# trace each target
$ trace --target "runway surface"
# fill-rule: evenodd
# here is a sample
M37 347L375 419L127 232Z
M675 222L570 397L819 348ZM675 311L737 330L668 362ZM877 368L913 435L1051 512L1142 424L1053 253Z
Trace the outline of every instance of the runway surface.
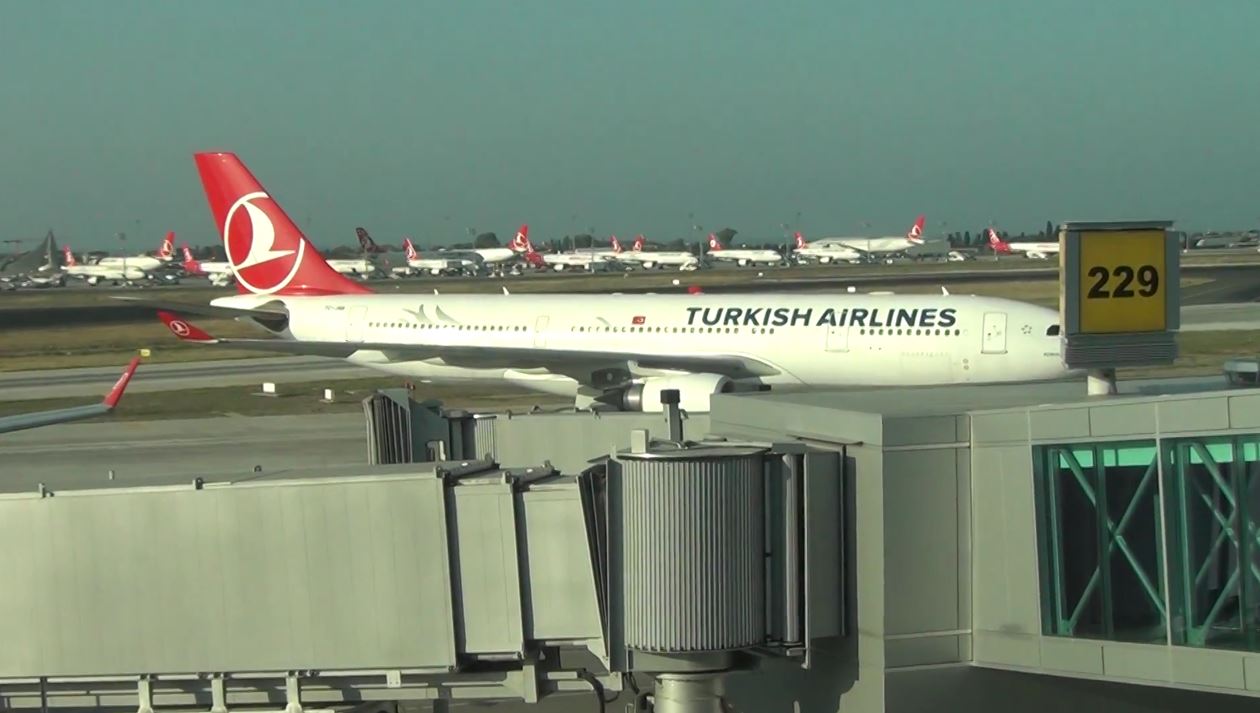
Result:
M288 471L296 473L303 468L367 463L364 416L360 413L294 416L230 417L165 421L70 423L0 435L0 463L4 463L1 491L35 490L41 482L53 489L73 482L81 488L84 478L106 485L145 485L160 477L185 476L190 483L195 477L249 476L257 465L269 472ZM111 484L109 471L114 470L114 480Z
M133 393L249 385L260 385L264 382L287 383L381 376L380 372L346 364L340 360L317 357L276 356L241 359L217 360L141 365L128 388L128 393ZM115 367L89 367L68 369L17 371L0 374L0 401L103 395L121 375L123 364Z

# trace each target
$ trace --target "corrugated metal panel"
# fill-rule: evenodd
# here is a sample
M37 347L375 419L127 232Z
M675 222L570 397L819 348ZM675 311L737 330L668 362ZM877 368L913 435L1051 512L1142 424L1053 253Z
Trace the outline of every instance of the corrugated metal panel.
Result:
M113 675L221 671L328 670L374 668L448 668L457 665L442 481L429 477L312 481L243 486L60 494L54 497L0 499L0 570L9 586L0 587L0 628L11 645L0 647L0 677Z
M475 457L496 459L496 442L495 438L497 418L491 417L472 419L472 427L474 431Z
M370 464L392 464L412 462L412 444L410 404L405 401L401 403L384 393L378 393L364 400L364 407L367 424L368 460Z
M760 454L734 456L654 459L620 459L620 485L623 508L623 527L625 644L632 649L655 652L693 652L731 650L761 643L765 636L763 462Z

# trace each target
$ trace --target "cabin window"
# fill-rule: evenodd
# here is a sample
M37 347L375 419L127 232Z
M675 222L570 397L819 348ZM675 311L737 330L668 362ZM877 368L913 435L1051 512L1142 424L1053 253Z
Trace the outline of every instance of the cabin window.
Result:
M1046 332L1046 336L1058 336L1060 333L1060 324L1053 324L1047 328Z

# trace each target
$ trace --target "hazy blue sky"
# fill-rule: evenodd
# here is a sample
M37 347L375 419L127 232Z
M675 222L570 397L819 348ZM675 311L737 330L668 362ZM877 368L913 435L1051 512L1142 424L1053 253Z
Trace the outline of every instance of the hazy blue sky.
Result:
M354 226L363 224L381 244L411 233L421 245L461 240L467 227L507 234L524 221L538 240L583 229L664 239L687 234L691 224L736 227L744 237L778 236L799 210L808 236L899 233L922 211L932 232L978 228L991 218L1010 231L1039 229L1048 218L1172 218L1185 227L1252 227L1260 220L1260 83L1255 42L1260 6L1256 0L1048 0L691 2L570 0L422 2L172 2L28 0L0 3L0 238L39 237L50 227L77 248L109 247L117 230L147 249L169 228L198 245L216 239L190 154L199 149L235 150L318 244L352 243Z

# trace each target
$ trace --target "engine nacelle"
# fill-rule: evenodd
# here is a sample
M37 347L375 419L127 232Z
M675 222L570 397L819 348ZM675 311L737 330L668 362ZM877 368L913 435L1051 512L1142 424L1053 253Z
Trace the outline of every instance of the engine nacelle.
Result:
M662 412L661 391L676 389L679 393L679 408L685 411L696 412L708 412L710 408L710 397L715 394L733 391L734 383L728 377L715 374L702 373L664 377L649 377L631 386L623 393L621 407L628 411Z

